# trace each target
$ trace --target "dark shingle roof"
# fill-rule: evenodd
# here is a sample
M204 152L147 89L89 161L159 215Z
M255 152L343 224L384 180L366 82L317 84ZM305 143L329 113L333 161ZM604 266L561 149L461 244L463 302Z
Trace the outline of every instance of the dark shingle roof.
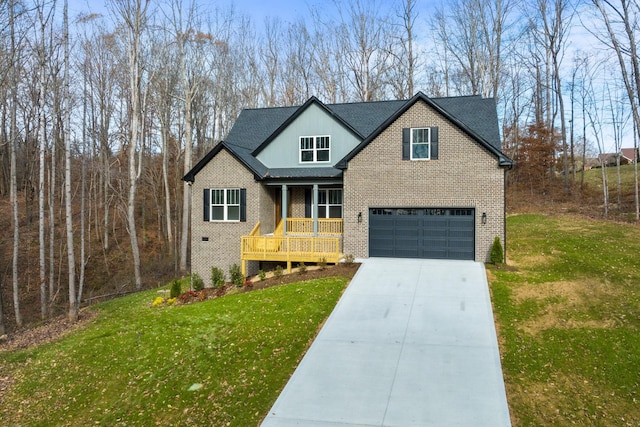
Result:
M266 177L271 178L338 178L342 176L342 170L332 167L327 167L325 168L272 168L268 170Z
M431 100L468 127L494 147L501 151L501 141L498 124L498 120L495 100L491 98L484 98L478 96L466 96L442 98L431 98Z
M256 109L246 109L242 111L233 126L225 142L231 147L247 148L250 153L274 133L289 117L297 111L299 107L287 107Z
M315 98L311 98L303 107L315 102L338 117L344 124L364 137L363 143L366 145L373 135L410 104L421 98L434 104L457 125L499 157L501 164L508 165L511 161L501 153L501 145L495 101L477 96L470 96L439 98L428 98L420 93L410 100L383 101L339 104L323 104ZM226 140L217 146L190 171L183 179L191 182L200 169L222 148L226 148L255 174L257 179L268 178L330 178L340 176L340 170L335 168L289 168L269 169L256 159L255 153L261 149L263 144L273 138L284 124L302 110L300 106L242 110ZM343 160L351 159L360 150L360 146Z

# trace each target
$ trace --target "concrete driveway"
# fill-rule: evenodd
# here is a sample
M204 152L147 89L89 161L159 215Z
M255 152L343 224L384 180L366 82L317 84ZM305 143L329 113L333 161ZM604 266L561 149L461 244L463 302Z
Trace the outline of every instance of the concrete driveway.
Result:
M419 426L510 426L510 421L485 270L483 264L468 261L421 260L373 258L365 260L314 342L263 422L262 427L307 426L311 427L396 426L400 427Z

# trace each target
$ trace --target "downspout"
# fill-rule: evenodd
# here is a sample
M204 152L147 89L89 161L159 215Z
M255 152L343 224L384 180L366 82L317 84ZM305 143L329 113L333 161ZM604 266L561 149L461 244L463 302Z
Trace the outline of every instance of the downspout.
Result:
M507 186L507 178L508 172L511 167L507 167L504 169L503 190L503 232L504 238L503 251L504 259L503 261L506 265L507 253L507 227L506 223L507 219L506 198Z

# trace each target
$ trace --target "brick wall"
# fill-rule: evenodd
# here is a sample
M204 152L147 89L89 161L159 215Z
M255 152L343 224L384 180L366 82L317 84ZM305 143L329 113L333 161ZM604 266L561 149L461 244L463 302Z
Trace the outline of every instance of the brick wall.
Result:
M263 216L265 220L263 227L269 227L269 216L273 224L273 211L272 196L270 192L254 180L253 174L224 149L223 149L198 173L192 186L192 225L191 256L192 272L197 273L203 278L206 286L210 286L210 275L211 267L215 266L224 270L227 277L229 268L233 264L240 264L240 252L241 236L248 235L256 224ZM246 222L204 222L203 217L203 192L204 188L245 188L247 201ZM254 274L257 270L258 262L247 262L248 274ZM203 241L203 237L209 240Z
M499 235L504 245L504 170L498 167L498 159L421 101L415 104L350 161L344 175L344 253L360 257L368 257L368 220L370 207L456 207L475 208L476 220L475 252L477 261L487 261L494 237ZM402 160L402 128L427 127L439 127L439 160L413 161ZM487 215L487 223L483 225L480 218L484 211ZM362 212L362 223L357 223L358 212Z

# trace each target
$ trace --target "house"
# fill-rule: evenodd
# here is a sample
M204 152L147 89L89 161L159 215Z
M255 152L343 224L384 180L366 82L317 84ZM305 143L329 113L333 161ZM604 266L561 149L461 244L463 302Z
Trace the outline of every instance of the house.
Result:
M604 153L598 155L598 161L596 167L602 167L603 164L608 167L612 167L617 166L618 158L621 165L626 165L630 163L630 158L626 157L622 152L618 153Z
M621 151L621 165L624 158L626 162L624 164L633 164L639 160L640 158L640 153L638 148L622 148Z
M242 110L225 141L219 143L183 177L192 187L192 270L207 279L213 266L227 270L232 264L241 264L245 274L255 274L263 261L287 262L288 267L303 262L338 262L346 255L358 258L387 257L487 260L496 235L505 243L505 174L513 162L502 153L495 102L478 96L433 98L420 93L408 100L337 104L324 104L314 96L301 106Z

